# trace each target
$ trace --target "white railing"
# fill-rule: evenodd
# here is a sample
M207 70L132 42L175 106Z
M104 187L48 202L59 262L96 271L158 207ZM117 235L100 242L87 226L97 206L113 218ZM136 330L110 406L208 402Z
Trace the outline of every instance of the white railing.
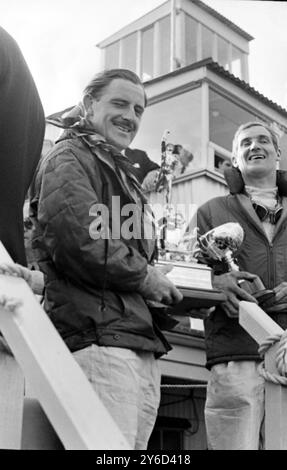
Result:
M0 449L21 449L23 439L22 432L26 432L23 426L23 412L25 404L24 383L27 384L38 404L38 408L43 410L63 445L65 449L74 450L118 450L129 449L129 446L107 410L98 397L89 382L37 300L30 288L24 280L16 277L0 275L0 300L2 296L20 300L22 304L13 311L0 306L0 329L15 357L1 350L0 355ZM0 263L13 262L0 242ZM34 443L29 443L31 449ZM30 436L34 433L30 429ZM26 413L30 411L27 407Z
M287 370L287 357L286 332L265 313L257 304L243 301L240 302L239 317L239 321L241 325L255 340L261 346L260 349L264 355L264 369L262 366L262 374L265 379L265 446L266 450L287 450L287 380L286 376Z

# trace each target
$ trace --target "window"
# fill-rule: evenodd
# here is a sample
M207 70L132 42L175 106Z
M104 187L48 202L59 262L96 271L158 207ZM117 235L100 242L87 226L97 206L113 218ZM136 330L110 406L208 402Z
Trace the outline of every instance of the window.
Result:
M239 49L233 45L232 46L232 54L231 73L233 74L237 77L239 78L243 78L243 63L244 53Z
M228 168L230 168L232 164L230 159L226 157L223 157L219 152L215 152L214 157L214 169L220 173L223 174L225 169Z
M161 161L161 139L165 130L170 130L170 142L174 144L181 145L193 154L193 159L186 169L185 174L192 168L200 167L201 143L201 87L195 89L154 104L147 107L144 113L140 129L133 143L133 147L144 149L148 154L151 159L158 163Z
M185 56L186 64L184 65L188 65L193 63L197 61L197 39L198 23L191 17L189 15L185 14L185 32L186 36L185 45Z
M137 43L137 33L133 33L123 38L122 43L122 67L132 70L132 71L136 72L136 65Z
M105 68L108 69L117 68L119 65L119 41L118 41L114 43L113 43L106 47L105 52Z
M171 34L170 27L170 15L159 21L159 61L160 61L158 73L161 75L168 73L170 70L170 39L171 41L170 34Z
M229 70L229 44L226 40L219 36L218 37L217 43L218 45L218 63L227 70Z
M153 68L154 46L154 30L152 26L142 31L142 59L141 76L143 81L153 78Z
M170 417L158 416L156 421L155 426L150 438L148 445L148 450L184 450L184 431L191 426L190 422L186 419L182 418L176 418Z
M218 93L210 89L209 98L209 107L210 129L210 141L231 152L233 137L238 127L245 122L252 121L260 121L259 117L255 115L229 100Z
M214 33L210 30L202 25L202 59L213 57L213 51Z

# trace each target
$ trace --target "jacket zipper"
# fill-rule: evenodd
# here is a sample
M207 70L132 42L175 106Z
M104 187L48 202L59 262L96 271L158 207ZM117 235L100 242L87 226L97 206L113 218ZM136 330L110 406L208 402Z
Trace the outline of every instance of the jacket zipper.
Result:
M275 271L274 252L274 247L272 242L269 242L269 251L268 249L269 257L269 263L268 263L270 268L269 273L269 284L273 289L275 286Z
M274 245L273 240L270 242L267 237L266 234L263 238L267 247L267 266L268 280L268 284L270 288L274 288L275 287L276 275L275 277L276 268L274 260ZM256 227L256 231L262 236L262 234Z
M269 275L270 284L272 287L272 288L276 287L276 267L274 249L274 244L275 238L278 238L284 229L285 231L286 229L286 225L282 225L280 228L279 232L276 233L276 237L274 238L273 238L272 242L269 242L269 246L270 250L269 249L270 255L270 277Z

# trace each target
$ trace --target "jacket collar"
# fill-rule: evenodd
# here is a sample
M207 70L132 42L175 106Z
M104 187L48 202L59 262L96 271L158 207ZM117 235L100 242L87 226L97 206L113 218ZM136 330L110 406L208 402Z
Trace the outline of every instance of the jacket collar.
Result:
M275 238L275 235L279 230L281 227L281 226L286 219L287 217L287 198L283 196L282 201L283 210L282 214L277 223L275 226L274 236Z
M78 128L64 130L64 134L57 140L59 141L72 138L78 138L90 149L91 153L112 170L121 186L123 191L130 200L137 204L141 200L142 204L146 204L148 201L142 191L141 185L136 177L129 167L132 167L132 165L127 157L122 155L117 148L108 143L102 135L94 132L88 133Z
M246 194L244 190L245 185L241 173L236 167L232 167L225 170L224 175L231 194L236 196L240 204L244 210L247 216L253 223L259 231L265 234L262 224L259 219L255 212L250 199ZM274 237L287 217L287 171L281 170L277 170L277 181L278 191L282 198L283 212L280 218L275 227Z
M224 172L224 176L228 186L231 194L237 194L244 193L244 189L245 185L240 171L236 167L227 168ZM280 196L287 196L287 170L277 170L277 179L276 183L278 187L278 191Z
M235 194L234 195L245 213L245 217L251 221L254 226L256 226L256 229L260 232L265 236L266 236L266 234L262 224L255 211L253 207L252 203L250 199L244 192L240 192Z

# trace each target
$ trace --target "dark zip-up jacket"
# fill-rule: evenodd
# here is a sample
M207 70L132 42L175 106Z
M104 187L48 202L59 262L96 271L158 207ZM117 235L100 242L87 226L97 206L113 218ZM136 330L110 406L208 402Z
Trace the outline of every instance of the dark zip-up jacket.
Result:
M282 197L283 212L275 227L275 231L272 243L268 239L261 222L256 213L248 196L241 191L237 193L232 190L233 194L227 196L214 198L200 207L197 216L197 222L200 234L203 234L215 227L228 222L238 222L243 228L245 235L244 240L237 255L237 259L240 270L257 274L262 280L266 288L271 289L287 279L287 197ZM205 321L205 334L207 361L208 368L215 364L229 361L248 360L259 360L258 345L239 324L237 319L229 318L219 306ZM277 313L269 314L283 329L287 329L287 311Z
M160 330L156 321L143 298L137 290L147 273L147 265L152 261L156 240L124 239L119 230L130 215L121 215L121 210L125 204L134 202L122 179L117 174L113 157L106 151L98 148L95 155L80 137L70 137L67 132L42 162L32 189L31 214L36 226L33 237L33 247L36 251L37 260L45 276L45 309L70 349L74 351L88 346L93 343L103 346L113 346L152 352L159 356L171 349ZM113 223L118 232L108 239L102 238L95 239L95 230L100 226L95 204L104 204L109 212L110 229ZM112 196L118 196L116 206L112 206Z

